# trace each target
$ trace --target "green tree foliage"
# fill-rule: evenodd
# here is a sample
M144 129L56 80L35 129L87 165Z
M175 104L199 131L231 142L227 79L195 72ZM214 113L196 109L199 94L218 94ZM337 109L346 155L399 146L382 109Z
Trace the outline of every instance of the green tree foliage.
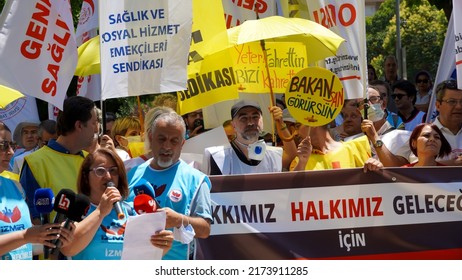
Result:
M389 53L395 53L394 49L392 50L384 50L384 40L386 36L387 32L387 28L390 24L391 19L395 16L394 0L387 0L381 4L380 8L373 16L366 19L366 31L367 51L368 61L373 65L376 70L379 77L383 74L381 66L385 56Z
M429 4L428 0L402 0L400 6L401 28L401 46L406 49L406 59L407 75L408 79L412 81L416 72L423 69L427 70L434 76L437 70L442 47L443 45L448 22L443 11ZM367 37L367 50L369 60L377 70L379 76L383 76L383 62L385 57L390 54L396 54L396 31L395 0L386 0L374 16L367 19L366 23Z
M74 27L76 28L78 23L80 12L82 5L83 0L72 0L70 1L71 7L74 23Z
M76 27L77 25L81 7L82 5L83 0L71 0L70 2L73 16L74 22L74 26ZM0 11L2 10L5 4L6 0L0 0Z
M451 0L428 0L428 2L432 5L433 5L438 9L442 9L444 12L448 21L449 21L452 10L453 9ZM408 1L413 3L411 4L415 4L414 3L418 5L422 0L410 0Z

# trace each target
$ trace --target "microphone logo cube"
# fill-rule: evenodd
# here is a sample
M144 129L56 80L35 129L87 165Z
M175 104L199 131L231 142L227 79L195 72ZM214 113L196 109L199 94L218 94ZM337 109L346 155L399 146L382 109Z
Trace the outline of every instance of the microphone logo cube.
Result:
M37 207L38 206L43 206L52 205L53 203L54 202L49 200L51 199L47 197L48 198L38 198L35 203Z
M60 198L58 202L58 207L64 210L68 210L70 205L70 202L69 197L68 199L64 193Z

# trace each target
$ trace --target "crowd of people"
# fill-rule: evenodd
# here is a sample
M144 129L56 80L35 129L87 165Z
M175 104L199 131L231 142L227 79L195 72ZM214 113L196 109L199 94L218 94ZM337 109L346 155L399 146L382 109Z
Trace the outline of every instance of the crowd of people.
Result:
M362 168L365 172L378 171L385 167L445 166L461 164L462 135L462 93L454 79L441 82L433 93L431 77L427 71L418 71L414 82L398 78L396 58L388 55L384 64L384 77L379 80L373 66L368 68L368 82L366 99L345 100L341 115L329 124L317 127L307 127L292 117L282 100L266 109L254 101L240 100L233 105L222 128L228 137L228 143L209 147L202 151L197 151L204 159L199 168L182 158L182 149L185 142L206 132L202 109L181 116L176 111L176 101L167 95L161 95L142 122L135 116L116 117L115 113L105 112L105 118L92 100L79 96L67 98L56 121L46 120L40 123L28 122L20 123L13 132L4 124L0 124L0 207L5 218L0 220L0 226L12 222L22 225L14 231L0 233L0 255L2 259L27 259L40 258L43 253L31 244L39 244L52 248L56 248L56 238L62 241L57 259L120 259L126 222L130 217L137 215L133 205L136 194L135 189L142 185L149 190L166 216L165 230L153 232L149 241L153 246L162 250L164 259L194 259L194 238L206 238L210 235L212 218L210 192L212 187L210 176L348 168ZM82 221L64 228L58 214L52 222L44 223L34 204L34 196L40 188L49 188L57 195L63 188L84 195L90 199L89 209ZM263 113L265 109L272 117L276 140L269 143L263 128ZM438 115L433 123L425 123L431 94L435 93ZM120 205L124 218L119 217L115 204ZM398 137L407 141L390 144ZM107 255L107 251L116 251L120 254ZM123 238L104 238L109 235L115 235Z

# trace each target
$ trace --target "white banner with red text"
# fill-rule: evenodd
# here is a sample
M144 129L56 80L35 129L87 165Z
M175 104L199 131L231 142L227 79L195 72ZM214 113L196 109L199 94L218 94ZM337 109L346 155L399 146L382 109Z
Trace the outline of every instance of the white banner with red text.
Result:
M263 18L276 15L277 13L276 0L260 0L242 1L226 0L222 0L222 2L226 24L226 28L230 29L229 28L237 26L241 24L245 21L251 19L257 19L257 13L259 18Z
M462 241L459 236L462 229L462 179L458 174L461 169L457 167L425 168L388 168L378 172L364 173L362 169L346 169L226 176L211 176L212 184L213 217L211 234L207 239L199 240L198 258L205 259L462 259Z
M365 13L364 9L365 5L364 0L357 1L349 0L306 0L308 8L310 12L310 19L320 24L346 39L346 42L342 44L337 52L337 56L324 59L325 68L336 74L340 79L345 89L347 99L360 98L365 97L365 88L367 76L366 36L365 19Z
M26 95L35 97L48 102L61 109L70 83L77 64L77 49L70 5L68 0L51 0L27 1L13 0L6 3L0 21L0 60L3 64L0 68L0 84L14 89Z

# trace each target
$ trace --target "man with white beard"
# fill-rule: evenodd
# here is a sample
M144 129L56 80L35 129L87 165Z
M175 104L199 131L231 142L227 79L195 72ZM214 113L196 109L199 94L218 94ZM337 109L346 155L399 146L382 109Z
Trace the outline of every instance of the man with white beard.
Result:
M250 100L241 100L232 106L231 111L231 123L237 136L230 142L230 145L209 147L205 149L205 159L207 163L205 165L208 169L206 173L212 175L230 175L273 172L282 172L283 152L280 147L275 147L267 146L264 140L259 138L263 128L263 122L262 111L258 103ZM272 106L270 111L278 126L278 132L280 133L287 130L287 126L283 123L282 114L282 110L276 106ZM294 150L295 152L295 143L291 140ZM274 117L275 113L278 117Z
M166 222L166 229L171 229L174 233L175 238L171 250L162 258L167 260L180 259L188 259L191 247L189 245L193 237L200 238L206 238L210 235L211 211L211 201L210 196L211 182L205 174L192 167L179 158L185 139L185 124L183 118L175 112L168 112L160 115L153 121L151 129L147 134L152 152L152 158L142 164L131 169L128 175L128 179L130 192L143 181L149 182L153 186L155 198L161 207L160 211L165 211L167 215Z

